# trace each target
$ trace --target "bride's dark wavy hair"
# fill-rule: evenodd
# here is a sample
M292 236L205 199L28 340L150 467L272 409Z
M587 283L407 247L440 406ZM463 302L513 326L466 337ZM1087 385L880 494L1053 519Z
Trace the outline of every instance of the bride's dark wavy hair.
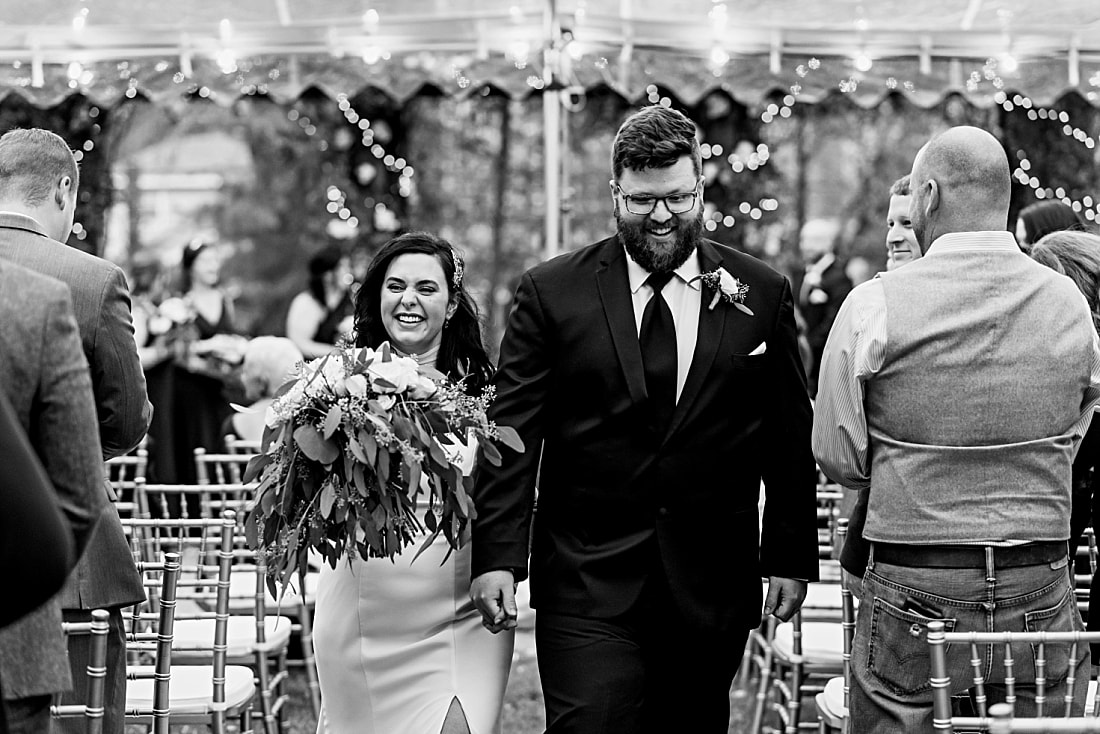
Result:
M380 311L381 290L389 267L395 258L407 254L426 254L434 257L440 264L445 276L449 303L456 305L455 312L444 326L436 366L438 370L455 379L464 378L468 394L477 394L489 383L493 368L482 342L480 322L476 305L466 289L464 274L459 277L456 285L455 270L462 271L461 258L456 268L456 252L449 242L429 232L409 232L387 242L371 261L355 298L356 347L375 347L392 338L385 330Z

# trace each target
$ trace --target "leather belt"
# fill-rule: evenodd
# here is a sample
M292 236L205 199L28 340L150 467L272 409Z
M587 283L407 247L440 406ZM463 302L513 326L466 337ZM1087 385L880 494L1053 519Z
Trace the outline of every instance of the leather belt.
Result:
M1011 568L1047 564L1060 560L1068 555L1068 542L1045 541L1013 546L949 546L882 543L872 542L873 561L898 566L920 568L986 568L986 548L993 550L994 568Z

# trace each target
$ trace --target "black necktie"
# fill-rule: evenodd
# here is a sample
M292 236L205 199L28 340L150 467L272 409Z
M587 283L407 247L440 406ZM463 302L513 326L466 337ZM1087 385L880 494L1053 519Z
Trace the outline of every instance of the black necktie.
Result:
M652 273L646 282L654 291L644 310L639 338L643 360L647 391L653 411L656 430L663 435L667 428L675 406L677 374L677 353L675 328L672 313L661 292L674 274L670 273Z

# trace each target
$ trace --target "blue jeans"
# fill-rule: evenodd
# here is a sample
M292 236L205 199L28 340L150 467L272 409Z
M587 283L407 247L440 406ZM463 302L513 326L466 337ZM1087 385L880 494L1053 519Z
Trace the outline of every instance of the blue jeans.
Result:
M947 631L1067 631L1084 629L1064 561L1009 569L976 568L960 569L912 568L874 562L873 550L864 578L853 649L849 712L852 734L933 732L927 623L933 619L943 619ZM1034 715L1034 654L1029 645L1013 645L1017 716ZM1046 645L1047 712L1060 711L1069 673L1069 646ZM1004 700L1004 645L978 647L984 651L983 675L990 704ZM947 645L947 663L953 694L963 693L973 685L969 645ZM1082 644L1076 669L1075 716L1083 711L1090 667L1086 646Z

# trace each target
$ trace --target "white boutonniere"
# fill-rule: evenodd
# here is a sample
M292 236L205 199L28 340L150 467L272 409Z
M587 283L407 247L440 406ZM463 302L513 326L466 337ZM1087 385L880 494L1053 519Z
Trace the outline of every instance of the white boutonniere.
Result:
M755 314L744 303L750 287L733 276L721 266L719 268L702 274L696 277L705 286L715 292L707 310L713 310L720 300L731 304L739 310L750 316Z

